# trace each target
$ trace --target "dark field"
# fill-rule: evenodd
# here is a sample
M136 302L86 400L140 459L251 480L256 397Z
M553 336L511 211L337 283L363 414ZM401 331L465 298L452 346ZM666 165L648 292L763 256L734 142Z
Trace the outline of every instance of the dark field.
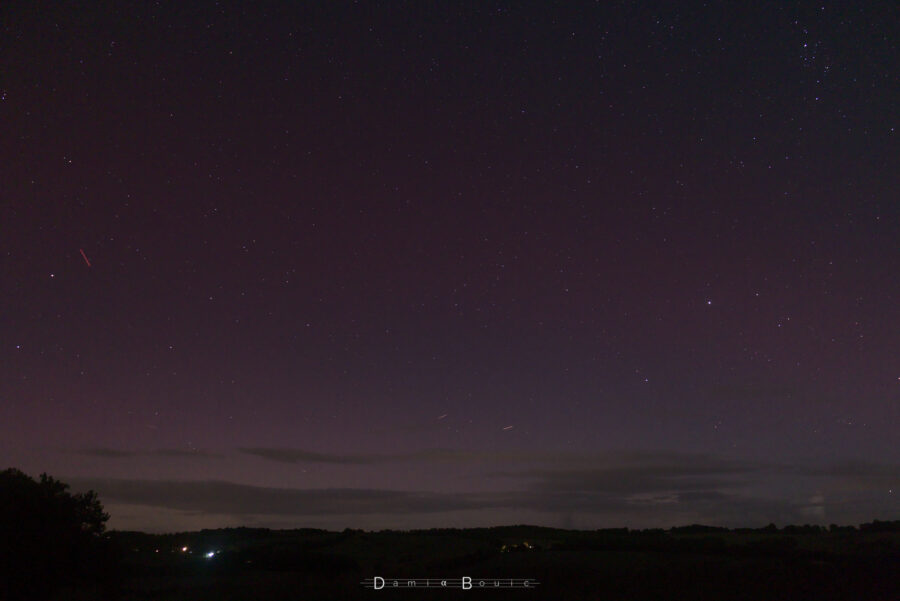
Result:
M109 537L119 556L118 581L101 590L83 587L69 588L55 598L63 599L112 598L149 600L328 599L447 599L451 598L624 600L629 599L831 599L895 601L900 598L900 522L877 522L856 528L787 527L782 529L728 530L697 526L667 530L623 530L575 531L523 526L484 529L368 532L358 531L231 529L164 535L112 531ZM405 586L408 578L454 578L473 577L473 590L411 590ZM540 582L532 590L478 590L481 578L489 589L495 578L528 578ZM384 576L387 585L381 590L364 589L360 581ZM392 590L392 578L400 579L401 590Z

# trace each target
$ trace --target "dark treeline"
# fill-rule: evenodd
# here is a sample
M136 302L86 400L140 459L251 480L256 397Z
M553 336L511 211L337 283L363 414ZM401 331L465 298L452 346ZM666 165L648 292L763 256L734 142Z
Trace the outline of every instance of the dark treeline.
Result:
M361 596L359 581L376 575L454 577L465 575L540 579L544 596L572 599L670 599L675 588L683 599L900 599L897 571L900 567L900 521L874 521L856 526L787 525L732 529L696 524L663 529L628 529L570 530L523 525L486 528L395 531L233 528L164 534L105 530L108 517L95 493L72 494L67 485L44 474L36 480L15 469L0 472L0 599L175 599L190 598L343 599ZM491 597L522 599L520 590L507 597L495 590ZM443 599L452 591L429 591L430 598Z

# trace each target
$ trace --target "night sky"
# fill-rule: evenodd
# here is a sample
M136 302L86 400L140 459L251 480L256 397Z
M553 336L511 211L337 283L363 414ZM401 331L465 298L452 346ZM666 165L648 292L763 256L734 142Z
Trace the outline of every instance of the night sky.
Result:
M2 3L0 49L0 464L97 490L116 528L168 531L223 526L397 528L527 523L574 528L847 523L900 518L900 90L900 17L895 3L763 3L491 2Z

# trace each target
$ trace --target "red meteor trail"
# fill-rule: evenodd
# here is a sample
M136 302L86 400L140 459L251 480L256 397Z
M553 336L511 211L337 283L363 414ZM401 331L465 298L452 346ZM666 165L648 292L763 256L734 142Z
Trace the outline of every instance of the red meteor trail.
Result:
M88 267L91 267L91 263L90 262L86 256L83 250L84 249L79 249L80 252L84 260Z

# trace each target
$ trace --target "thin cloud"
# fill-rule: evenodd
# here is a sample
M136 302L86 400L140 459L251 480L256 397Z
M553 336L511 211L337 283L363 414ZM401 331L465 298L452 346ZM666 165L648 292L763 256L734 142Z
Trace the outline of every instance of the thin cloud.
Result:
M121 458L138 456L140 453L130 451L101 447L92 447L73 450L76 453L82 455L106 458Z
M444 514L472 512L495 517L497 524L505 523L510 512L525 511L563 524L574 515L585 523L647 527L704 523L734 527L784 523L847 523L896 517L896 505L881 486L873 489L872 482L883 483L897 474L896 466L850 463L830 467L774 464L717 457L710 455L645 451L592 455L569 454L582 463L537 466L482 474L496 482L497 476L505 478L510 488L494 492L459 491L455 493L347 488L299 489L262 487L219 481L195 481L69 478L74 489L95 489L104 503L119 506L137 506L193 513L200 516L233 516L238 523L263 518L281 523L303 516L326 519L333 524L358 522L363 516L421 517L440 526ZM279 456L268 451L258 456L275 461L365 464L416 459L428 461L460 461L483 460L487 451L428 450L404 455L331 455L286 449ZM501 460L547 459L561 457L552 453L509 452L500 455ZM772 483L780 479L797 483L794 493Z
M411 452L390 454L376 453L343 454L318 452L306 449L285 447L239 447L238 452L281 463L317 463L359 465L381 464L412 461L434 462L487 463L506 462L535 464L625 466L672 462L690 465L708 463L712 458L703 454L672 453L661 451L613 451L602 453L591 453L558 451L488 450L470 450L439 448L425 449Z
M75 479L70 480L76 490L93 489L109 505L153 507L192 513L199 516L231 516L244 521L265 516L274 519L333 516L334 522L353 521L363 516L381 515L410 516L433 515L436 525L441 522L440 515L459 511L491 512L498 524L504 524L509 511L526 510L549 516L581 515L604 519L609 523L668 525L702 522L719 525L743 526L777 521L783 523L809 521L807 501L776 500L726 494L718 491L693 491L674 495L617 493L553 492L524 493L520 491L489 493L444 493L362 489L294 489L259 487L216 481L188 481L104 479Z
M289 448L249 447L243 447L238 450L246 454L281 463L319 463L353 465L369 465L403 460L404 455L364 454L351 454L347 455L320 453L301 449Z
M125 504L157 506L184 511L236 515L362 515L374 513L393 514L428 513L497 507L509 501L498 495L457 494L364 489L296 489L260 487L217 481L136 480L122 479L95 479L71 478L72 487L95 490L106 501Z
M86 448L81 448L70 451L81 455L113 459L152 456L177 457L221 457L221 454L195 449L191 450L185 449L167 448L148 450L133 450L117 449L105 447L88 447Z

